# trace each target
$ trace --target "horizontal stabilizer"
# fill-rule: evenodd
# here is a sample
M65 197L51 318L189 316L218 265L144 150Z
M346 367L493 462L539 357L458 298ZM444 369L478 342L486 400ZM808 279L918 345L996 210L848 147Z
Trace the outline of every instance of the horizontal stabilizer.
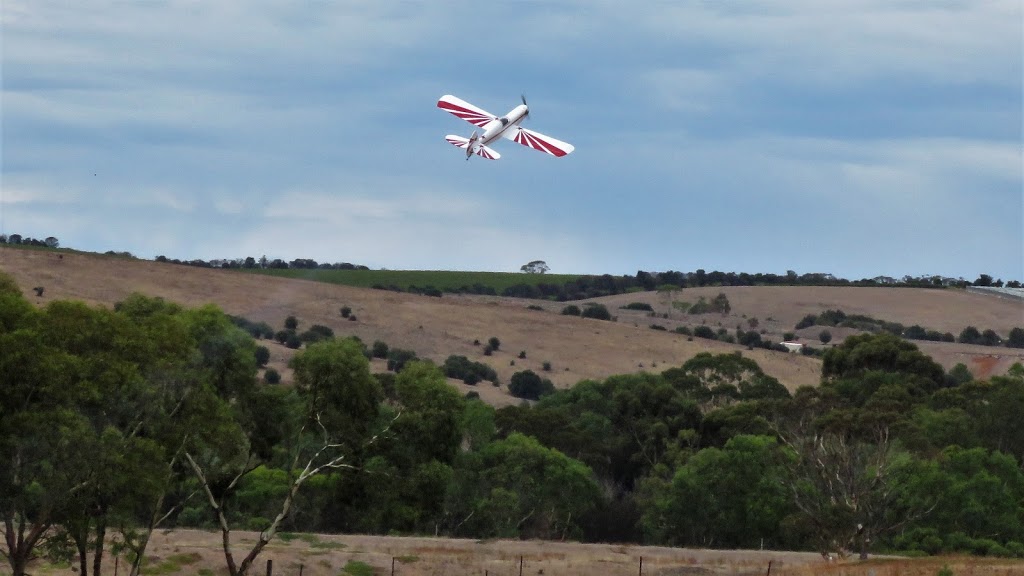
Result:
M480 145L477 148L474 153L481 157L493 160L496 160L500 158L500 154L489 147ZM469 144L469 139L455 135L448 135L444 138L450 143L460 148L465 149Z

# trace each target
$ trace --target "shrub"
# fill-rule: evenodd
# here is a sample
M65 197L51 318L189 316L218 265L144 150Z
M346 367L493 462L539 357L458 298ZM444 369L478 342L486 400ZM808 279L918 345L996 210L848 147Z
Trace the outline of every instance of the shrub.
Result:
M665 331L667 330L664 326L656 324L651 324L649 327L650 329L660 331Z
M372 357L375 358L386 359L388 356L389 348L387 344L382 341L378 340L373 343L372 350Z
M264 346L257 346L255 353L255 357L257 364L257 366L261 367L265 366L269 361L270 357L270 353L268 348Z
M493 353L493 349L490 345L486 345L483 350L483 354L486 356L491 356Z
M488 339L488 344L492 349L494 351L498 351L500 347L500 340L496 337L492 336L492 337Z
M562 315L569 315L580 316L581 312L580 308L575 305L571 304L564 307L561 312Z
M264 381L269 384L278 384L280 381L280 374L276 369L272 368L268 368L264 373Z
M784 341L793 341L797 339L797 336L792 332L785 332L783 336Z
M348 318L350 315L352 311L351 307L347 306L342 306L340 309L340 313L343 318Z
M621 309L636 310L653 312L653 308L650 304L641 302L633 302L621 307Z
M714 331L709 327L705 325L697 326L693 331L693 335L700 338L711 339L716 339Z
M476 385L480 380L478 376L474 373L469 373L464 376L462 380L465 384L470 385Z
M688 327L684 326L680 326L678 327L673 331L679 334L690 336L692 334L690 329Z
M809 327L815 325L817 322L817 316L812 314L808 314L800 321L796 324L795 329L797 330Z
M480 397L479 393L475 391L468 391L464 396L465 399L470 400L479 399Z
M301 338L293 332L288 334L288 336L285 342L285 346L292 349L297 349L301 347L303 342Z
M525 359L527 356L525 349L518 354L518 358L521 359Z
M542 311L544 310L544 308L538 305L531 305L527 306L527 309L531 310Z
M274 339L280 344L284 344L287 342L289 335L295 333L287 330L279 330L274 335Z
M542 364L542 370L550 372L552 369L552 365L550 361L544 361Z
M349 322L350 321L357 321L357 319L356 315L353 314L348 317Z
M401 349L397 348L389 349L387 365L387 370L395 372L400 372L408 362L416 359L417 357L415 351Z
M819 340L824 344L829 343L832 339L832 334L827 330L823 330L819 335Z
M285 320L284 326L288 330L296 330L298 325L297 318L293 315L289 315Z
M554 391L554 387L550 380L543 379L531 370L524 371L515 373L512 377L509 384L509 393L516 397L531 400L537 400L543 395L550 393Z
M592 318L600 320L611 320L612 318L610 313L605 305L597 303L588 303L580 315L585 318Z

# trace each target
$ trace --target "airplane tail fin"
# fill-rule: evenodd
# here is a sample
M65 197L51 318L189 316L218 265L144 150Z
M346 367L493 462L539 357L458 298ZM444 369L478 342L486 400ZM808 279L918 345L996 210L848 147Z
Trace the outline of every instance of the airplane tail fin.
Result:
M470 139L455 135L446 135L446 140L453 145L463 149L467 150L467 158L470 154L474 153L479 156L487 159L496 160L500 158L500 154L487 146L479 145L476 148L473 152L469 152Z

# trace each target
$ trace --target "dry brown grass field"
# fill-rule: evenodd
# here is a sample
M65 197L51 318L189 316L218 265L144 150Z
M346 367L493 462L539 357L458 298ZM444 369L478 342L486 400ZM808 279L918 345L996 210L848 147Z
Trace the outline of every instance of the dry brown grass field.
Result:
M516 371L529 368L541 373L542 362L551 362L553 370L545 375L564 388L582 379L678 366L697 353L741 351L790 388L818 383L821 363L813 358L702 340L649 329L655 323L669 328L702 323L734 331L739 324L746 330L752 317L775 340L804 317L830 308L957 334L965 325L993 329L1004 336L1014 326L1024 326L1024 303L966 292L884 288L772 287L683 289L673 299L692 302L725 291L733 308L728 315L687 316L675 310L663 294L635 293L598 299L618 317L615 323L559 315L564 304L478 296L446 296L438 298L97 255L0 248L0 270L13 275L30 301L42 306L55 299L76 299L108 307L135 291L191 306L214 303L227 312L280 328L288 314L297 316L300 329L322 323L341 335L357 335L368 343L381 340L439 362L452 353L492 364L504 383ZM266 559L274 559L274 574L296 575L301 563L304 575L338 575L349 561L365 562L379 574L390 574L394 558L396 575L417 576L459 574L518 575L521 556L525 575L638 574L640 557L644 557L643 574L670 576L706 574L764 574L770 559L774 575L806 576L816 574L855 576L935 575L947 563L954 573L990 576L1024 574L1024 562L961 557L914 559L887 558L827 563L818 554L762 551L723 551L546 542L492 541L356 536L308 535L275 540L261 557L253 574L263 574ZM226 574L217 533L182 530L155 535L147 574ZM1024 351L937 343L918 344L947 368L964 361L981 377L1004 372L1013 362L1024 361ZM504 388L484 384L472 387L452 382L464 391L476 389L485 401L498 406L516 402ZM272 365L288 377L287 362L294 352L274 343L266 343L272 352ZM493 335L501 340L501 350L487 358L474 340L484 342ZM630 302L650 302L656 314L619 309ZM72 569L39 565L31 573L71 575ZM234 536L239 551L256 536L239 532ZM818 326L798 332L803 339L817 343ZM338 314L341 306L350 306L357 321L347 321ZM837 341L849 334L842 329L831 329ZM45 289L39 298L32 289L38 285ZM542 311L526 309L531 303L544 307ZM526 351L527 359L517 359L520 350ZM113 575L112 558L105 572Z
M191 306L214 303L227 312L281 328L287 315L297 316L300 331L316 323L331 327L337 335L357 335L369 344L380 339L392 347L410 349L439 363L453 353L491 364L505 384L516 371L531 369L549 378L559 387L568 387L581 380L644 370L657 371L681 364L699 352L742 352L790 389L819 382L821 361L813 358L688 337L670 332L677 326L705 323L715 329L748 330L750 319L758 318L758 330L777 341L805 315L831 309L957 334L967 325L993 329L1004 336L1015 326L1024 326L1024 302L955 290L831 287L739 287L682 289L672 297L677 301L694 303L701 295L709 299L726 292L732 308L729 314L686 315L674 309L665 295L650 292L618 295L599 299L617 318L616 323L559 315L563 303L480 296L432 297L107 256L2 247L0 251L0 269L13 275L31 301L43 306L50 300L70 298L110 306L135 291ZM917 342L921 348L948 369L958 362L966 363L979 378L1003 373L1015 362L1024 361L1024 350L943 343ZM462 391L476 390L485 401L497 406L517 402L504 388L485 383L472 387L453 381ZM289 381L287 363L294 351L265 340L271 351L271 364ZM501 340L501 349L489 358L474 341L485 342L494 335ZM795 331L805 341L817 346L821 326ZM619 308L631 302L647 302L655 309L655 314ZM835 343L855 332L849 329L831 328ZM338 313L341 306L351 306L356 321L347 321ZM37 297L32 288L44 287L43 297ZM667 331L651 330L650 324L665 326ZM543 306L543 311L526 309L530 304ZM542 372L544 362L551 363L551 372ZM526 359L516 358L521 350L527 353Z
M358 562L370 567L375 575L391 575L393 564L395 576L457 576L466 575L515 576L520 574L532 576L633 576L764 575L770 561L772 576L933 576L945 565L957 575L1006 576L1024 574L1024 560L960 557L911 559L881 556L863 562L852 559L828 562L817 553L765 551L734 551L605 544L584 544L565 542L447 539L443 538L299 534L272 541L258 558L251 572L253 576L266 575L266 560L273 561L273 575L284 576L305 576L345 576L345 567ZM227 575L218 531L177 530L157 533L150 545L143 574ZM238 562L257 537L253 532L233 532L234 553ZM29 569L35 575L72 576L75 569L39 562ZM114 574L115 558L105 559L105 574ZM0 575L8 569L0 564Z

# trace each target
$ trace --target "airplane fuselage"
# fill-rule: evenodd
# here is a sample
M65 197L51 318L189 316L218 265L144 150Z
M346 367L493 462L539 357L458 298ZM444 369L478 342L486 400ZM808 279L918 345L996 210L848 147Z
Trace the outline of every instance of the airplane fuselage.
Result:
M504 116L494 119L483 126L484 131L479 140L479 144L485 146L500 137L507 131L515 127L519 126L528 114L528 107L522 104L517 106Z

